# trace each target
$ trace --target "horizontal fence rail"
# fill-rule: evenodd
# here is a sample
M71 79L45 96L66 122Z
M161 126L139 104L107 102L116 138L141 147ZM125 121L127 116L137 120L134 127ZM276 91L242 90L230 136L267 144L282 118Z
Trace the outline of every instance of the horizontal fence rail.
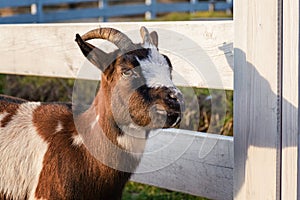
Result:
M132 178L133 181L187 193L212 199L216 199L229 200L233 199L233 164L234 159L233 148L233 137L224 136L177 129L166 129L158 133L151 133L145 149L145 153L135 175ZM154 151L159 151L155 154L151 156L146 153ZM168 146L165 149L161 150L164 146ZM151 169L158 169L154 171Z
M233 21L214 22L205 22L155 23L112 23L90 24L54 24L32 25L0 25L1 36L0 41L0 73L7 74L32 75L55 77L93 79L99 79L100 72L85 59L74 40L76 33L82 34L94 28L103 27L114 27L124 32L135 42L142 42L139 33L139 27L146 26L150 31L157 30L159 37L159 49L170 58L173 65L175 85L227 89L233 90ZM155 132L150 134L146 147L146 152L157 152L153 155L145 154L137 171L132 180L165 188L215 199L233 199L233 137L209 134L178 129L168 129L159 134ZM96 40L91 42L105 51L111 51L116 48L108 42Z
M146 0L144 4L124 4L124 1L121 5L119 4L113 3L117 1L101 0L102 1L96 0L26 0L18 1L2 0L0 3L0 8L31 7L31 12L20 14L16 14L0 17L0 23L42 23L84 19L95 18L101 17L104 21L111 17L130 16L148 13L149 19L155 19L157 14L161 13L176 12L189 12L211 10L209 9L218 10L232 10L232 0L220 1L213 1L199 2L196 0L191 0L190 2L168 3L159 3L154 0ZM93 6L86 7L74 7L74 4L79 3L90 3L94 2ZM64 5L64 9L54 9L53 6L58 6L60 5ZM52 6L52 9L45 9L46 6ZM69 6L65 7L67 3Z
M155 30L159 33L159 49L171 59L175 73L173 77L176 85L206 88L233 89L233 25L232 21L210 22L179 22L175 23L161 22L134 23L70 24L16 25L1 25L0 52L1 65L0 69L2 73L45 76L54 77L99 79L99 71L85 60L74 40L76 33L83 34L92 29L103 27L113 27L126 33L135 42L141 42L141 38L139 34L139 27L146 26L150 31ZM111 51L115 48L112 44L105 41L95 40L93 43L106 51ZM89 69L90 73L81 73L85 69Z

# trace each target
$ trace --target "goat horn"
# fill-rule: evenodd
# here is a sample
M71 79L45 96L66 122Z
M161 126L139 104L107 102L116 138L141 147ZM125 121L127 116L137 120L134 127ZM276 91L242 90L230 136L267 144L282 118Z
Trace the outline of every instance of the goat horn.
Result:
M100 39L104 39L109 41L116 45L118 48L124 51L130 51L135 49L135 46L133 42L123 33L115 29L111 28L99 28L90 31L83 35L82 38L85 41L98 38Z
M102 71L104 71L109 64L110 62L108 54L101 50L91 44L90 44L82 39L79 34L76 34L76 38L75 40L80 48L85 57L93 64L97 67Z

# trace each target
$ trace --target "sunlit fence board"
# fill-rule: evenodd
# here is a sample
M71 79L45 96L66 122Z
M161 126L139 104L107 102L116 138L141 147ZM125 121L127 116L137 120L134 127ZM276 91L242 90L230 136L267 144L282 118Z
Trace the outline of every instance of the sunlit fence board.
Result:
M0 3L0 8L13 7L26 6L30 6L32 4L36 3L36 0L30 0L14 1L2 0Z
M134 42L141 42L141 38L139 35L139 28L144 25L150 30L156 30L159 35L159 47L161 51L170 57L175 71L174 80L178 85L187 86L233 89L233 51L232 47L233 35L233 26L232 21L224 21L216 22L185 22L169 23L165 22L155 23L109 23L77 24L54 24L32 25L0 25L0 31L1 35L0 40L0 73L61 77L76 78L80 74L80 78L99 79L99 74L85 59L74 40L76 33L83 34L88 31L100 27L114 27L128 34ZM115 47L107 42L97 40L93 43L106 51L112 51ZM89 69L93 73L85 74L78 72L84 68Z
M299 168L299 107L299 20L299 1L269 0L264 1L256 0L247 0L245 1L235 1L234 6L235 14L234 66L235 64L234 79L234 131L235 135L234 142L234 196L235 200L254 199L299 199L299 173L297 162Z
M159 134L150 134L150 138L146 147L146 152L138 169L132 180L143 183L154 185L160 187L206 197L213 199L229 200L233 198L233 138L224 136L208 134L183 130L168 129ZM157 151L152 155L148 156L147 151L152 152Z
M260 3L260 0L250 0L245 2L239 1L235 1L235 7L236 11L234 51L235 57L235 72L234 121L235 145L235 183L234 187L236 200L253 199L276 199L280 188L277 189L279 182L278 177L279 164L277 154L280 147L278 124L279 120L278 89L278 48L277 1L270 0ZM268 7L268 12L265 11Z
M299 111L298 107L299 103L299 7L299 1L283 1L283 73L283 84L282 113L282 166L281 184L282 186L281 199L300 199L299 170L297 167L299 147ZM297 194L297 188L298 190L298 197Z

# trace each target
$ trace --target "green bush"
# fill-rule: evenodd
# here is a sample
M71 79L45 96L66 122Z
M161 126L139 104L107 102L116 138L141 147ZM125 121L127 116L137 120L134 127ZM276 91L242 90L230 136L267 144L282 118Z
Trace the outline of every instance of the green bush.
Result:
M233 112L233 108L232 104L233 98L233 91L228 91L218 90L197 88L179 87L182 92L187 103L189 103L185 111L185 117L180 125L180 128L190 130L205 132L209 131L211 133L233 136L233 122L232 118ZM1 93L33 101L38 101L49 102L58 101L71 102L73 89L74 80L72 79L50 78L26 76L0 75L0 89ZM85 88L81 90L81 102L85 102L87 97L93 92L89 85L96 84L89 81L84 81L83 84ZM210 99L207 98L212 95L220 105L214 105L215 110L212 114L212 104ZM225 93L227 99L222 99ZM197 107L199 111L195 110ZM90 82L93 84L88 84Z

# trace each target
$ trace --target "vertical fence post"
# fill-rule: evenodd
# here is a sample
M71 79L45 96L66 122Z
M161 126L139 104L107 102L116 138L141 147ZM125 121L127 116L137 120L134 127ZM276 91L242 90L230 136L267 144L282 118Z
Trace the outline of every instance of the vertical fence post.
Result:
M37 13L37 4L31 4L30 10L31 8L31 13L32 15L36 15Z
M104 12L105 13L106 13L106 11L108 8L107 9L108 4L107 6L107 0L99 0L98 3L98 7L102 9ZM106 22L107 22L108 19L107 16L106 17L104 13L104 15L98 19L101 21Z
M234 197L236 200L255 199L280 199L280 188L281 184L280 180L281 162L280 158L281 144L281 93L280 88L282 84L280 74L283 66L279 63L281 52L279 47L280 37L280 25L278 21L279 0L246 0L242 1L238 0L234 2L234 31L235 35L234 48L234 148Z
M233 10L233 4L232 0L226 0L226 2L229 6L230 8L226 10L227 15L228 14L232 14Z
M215 9L215 0L210 0L209 3L209 12L213 12Z
M34 22L39 22L38 6L38 5L36 2L35 4L31 4L30 8L31 14L32 15L36 16L35 17L35 21L31 21Z
M190 0L190 12L191 14L195 12L195 6L198 2L198 0Z
M36 12L37 16L37 23L42 23L44 22L43 11L43 0L37 0L37 4L36 2L37 8L37 14Z
M155 19L156 17L156 11L157 13L156 8L156 0L145 0L145 5L150 7L150 11L147 11L145 14L145 18L148 20Z
M299 170L297 173L298 147L298 133L299 129L298 118L299 108L298 110L299 98L299 47L299 0L289 1L283 0L283 41L282 50L283 48L283 74L282 72L283 80L282 94L283 93L282 110L282 174L281 178L282 182L282 194L281 199L297 199L297 176L299 176Z

